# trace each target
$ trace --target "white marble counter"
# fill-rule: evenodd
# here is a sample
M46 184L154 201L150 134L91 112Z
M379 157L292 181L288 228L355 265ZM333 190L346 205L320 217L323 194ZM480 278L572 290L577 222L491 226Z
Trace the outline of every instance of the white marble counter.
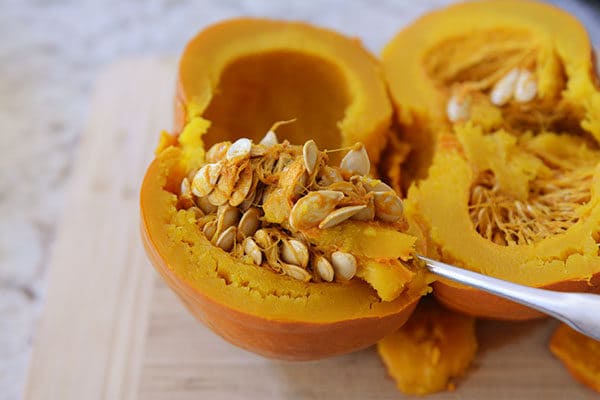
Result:
M2 152L0 159L0 400L19 399L24 382L35 324L43 305L45 271L57 222L64 211L62 207L72 169L72 162L84 124L92 82L100 69L119 58L138 55L158 54L176 55L191 36L206 24L232 16L251 15L304 20L330 27L352 36L359 36L372 51L378 52L400 27L425 11L449 2L451 0L405 1L347 1L341 0L307 1L179 0L123 1L32 0L0 0L0 148ZM558 4L575 12L588 26L596 44L600 44L600 8L592 2L557 0Z

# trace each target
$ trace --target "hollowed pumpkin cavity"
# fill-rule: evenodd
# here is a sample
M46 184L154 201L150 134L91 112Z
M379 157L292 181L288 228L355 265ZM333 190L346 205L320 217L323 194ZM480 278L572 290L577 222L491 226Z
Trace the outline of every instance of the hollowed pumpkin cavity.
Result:
M258 142L274 122L295 119L295 123L279 127L279 137L297 145L314 138L320 148L338 148L362 141L375 164L387 140L392 112L378 63L359 43L331 31L310 26L306 24L247 18L222 22L206 29L189 42L182 56L179 69L175 133L179 133L193 117L202 117L212 122L204 140L207 146L226 140L231 140L245 136Z
M288 51L276 51L267 53L243 56L227 65L221 75L213 97L203 116L211 121L211 125L203 141L209 146L217 142L236 139L243 135L259 138L266 133L274 122L295 119L295 123L281 126L277 131L280 136L288 139L292 143L303 143L308 133L314 132L322 147L334 149L342 145L342 134L338 125L344 118L346 109L350 102L347 83L340 68L328 60L316 56Z

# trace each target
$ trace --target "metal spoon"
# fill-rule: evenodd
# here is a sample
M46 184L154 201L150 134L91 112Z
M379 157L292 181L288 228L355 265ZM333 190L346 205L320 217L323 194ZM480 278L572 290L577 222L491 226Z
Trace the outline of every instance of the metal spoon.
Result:
M430 272L443 277L493 294L527 306L549 315L565 323L581 333L596 340L600 340L600 295L581 293L560 292L529 287L495 278L457 267L419 255L418 258L426 263Z

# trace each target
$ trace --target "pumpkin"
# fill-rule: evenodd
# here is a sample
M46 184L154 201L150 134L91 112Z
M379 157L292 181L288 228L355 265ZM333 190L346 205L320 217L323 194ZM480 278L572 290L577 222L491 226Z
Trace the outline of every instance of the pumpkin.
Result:
M574 17L552 6L531 1L494 0L459 4L425 15L397 35L385 48L382 59L403 139L413 146L406 164L406 174L418 182L410 188L406 207L413 229L422 239L428 255L459 266L499 278L530 286L573 291L598 291L600 287L600 258L597 251L600 226L599 184L600 92L596 86L591 45L584 29ZM539 318L541 314L525 307L440 278L433 284L435 296L446 306L476 316L512 320ZM399 166L389 166L388 175L397 175Z
M448 390L453 390L454 386L453 380L464 375L475 356L477 348L477 343L475 331L475 319L471 317L445 309L439 305L432 299L425 299L420 302L415 312L408 322L397 331L378 342L377 347L379 354L389 373L396 382L399 390L406 394L421 395Z
M401 214L401 201L386 185L365 175L369 172L369 158L376 160L386 139L391 110L376 62L357 41L306 24L247 19L227 21L206 29L189 43L180 62L176 102L177 119L174 135L162 133L155 160L148 167L141 189L141 226L143 242L154 267L195 316L223 338L240 347L270 357L295 360L316 359L366 348L400 327L412 313L420 297L429 290L425 273L411 256L416 238L402 232L407 225L399 216L384 213L392 205ZM328 165L329 153L319 151L317 145L334 149L361 141L350 149L338 167ZM322 212L330 200L347 205L316 221L301 216ZM337 267L351 264L350 272ZM309 191L316 186L329 189ZM322 207L313 207L316 198ZM272 123L292 119L290 123Z
M560 324L553 335L550 342L550 348L552 352L564 365L575 379L600 393L600 342L592 339L576 331L564 324Z

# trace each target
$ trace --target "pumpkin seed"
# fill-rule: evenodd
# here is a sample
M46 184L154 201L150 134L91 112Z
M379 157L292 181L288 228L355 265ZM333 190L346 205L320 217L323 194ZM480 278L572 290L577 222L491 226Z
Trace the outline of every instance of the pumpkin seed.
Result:
M401 199L392 191L386 192L374 192L374 198L375 214L377 218L387 222L396 222L402 217L403 211L403 207Z
M309 260L309 254L308 249L301 241L294 239L288 240L283 240L281 250L281 257L284 262L295 265L303 267L307 267Z
M262 253L259 247L253 239L248 236L243 242L244 253L250 256L255 264L260 266L262 263Z
M447 104L446 113L448 118L450 122L454 123L467 121L470 117L471 111L471 104L472 100L470 95L466 94L458 95L460 94L455 94L450 97Z
M254 237L256 243L264 249L265 249L269 247L273 244L270 236L266 229L260 229L255 232Z
M371 178L366 176L355 175L350 178L350 181L357 185L360 182L367 192L379 192L394 191L391 187L380 180Z
M215 243L216 246L219 247L225 251L229 251L232 249L235 242L236 232L236 226L231 226L220 234Z
M304 165L309 175L310 175L314 172L318 159L319 150L314 140L309 140L304 144L303 149L303 155Z
M364 209L361 210L354 214L351 218L355 220L364 221L371 221L375 219L375 210L374 201L373 197L370 197L367 204L366 204Z
M253 207L247 210L242 216L239 222L238 228L238 232L244 237L249 237L255 234L260 224L260 209Z
M292 228L298 230L307 229L318 226L321 221L326 218L328 214L334 210L344 196L343 192L327 190L320 190L309 193L297 201L291 210L289 219L289 223Z
M314 268L318 274L320 278L327 282L332 282L334 278L334 270L330 262L323 256L316 256L314 263Z
M195 218L198 219L206 215L204 213L200 208L193 206L187 209L187 210L192 212L193 213Z
M253 184L253 175L252 168L249 163L245 168L242 169L238 177L230 197L229 202L230 206L237 206L241 204L248 195Z
M365 175L369 173L370 169L370 161L366 150L362 144L358 143L356 146L345 155L340 164L340 168L349 172L361 175Z
M204 225L203 229L203 233L208 240L211 242L217 230L217 221L213 220Z
M534 78L532 73L526 70L521 70L517 81L515 87L514 93L514 97L516 101L521 103L528 102L534 99L537 94L537 84Z
M339 251L337 251L331 254L331 263L336 275L343 279L348 280L352 279L356 273L357 269L357 265L356 258L352 254Z
M212 192L220 177L221 170L223 165L219 163L210 163L201 167L195 175L192 181L191 189L194 195L200 197L205 196Z
M208 201L213 205L216 206L224 205L228 202L229 196L225 193L223 193L220 189L216 188L210 192L207 196Z
M517 68L513 68L503 77L495 84L490 94L490 99L492 103L497 106L503 106L512 98L515 91L515 87L519 78L520 70Z
M285 274L297 280L301 281L306 282L310 281L311 277L310 273L304 269L296 265L282 263L281 266Z
M218 208L210 202L206 196L202 197L196 198L196 202L199 208L206 214L212 214L216 212Z
M229 227L237 225L239 218L239 210L235 207L225 204L227 205L220 206L217 213L217 232L222 232L229 228Z
M225 142L221 142L214 145L208 150L205 156L206 161L210 163L215 163L220 161L224 159L227 152L232 143L227 141Z
M190 183L189 179L186 177L184 177L181 183L180 188L180 195L183 196L188 196L191 194Z
M270 130L266 134L263 138L259 143L264 146L269 147L271 147L279 143L278 140L277 136L275 132Z
M226 153L226 159L229 160L240 158L248 157L250 154L252 146L252 141L247 138L241 138L234 142L228 149Z
M358 206L349 206L340 208L334 211L329 214L323 219L319 225L319 229L325 229L330 228L337 225L353 216L357 213L367 208L367 205L360 205Z
M366 150L362 144L357 144L347 153L338 167L322 165L321 161L328 159L326 153L319 150L314 141L309 140L302 146L293 146L286 141L279 145L275 132L268 132L259 145L243 137L233 143L225 142L212 146L206 154L207 163L194 173L190 172L181 182L177 207L192 211L198 228L211 243L244 262L265 266L274 271L307 283L313 278L329 283L337 276L341 279L351 279L356 273L356 259L349 253L339 251L332 254L330 259L323 255L323 250L303 241L303 229L329 229L349 219L395 221L402 216L402 204L391 188L381 181L365 176L369 172L370 164Z

